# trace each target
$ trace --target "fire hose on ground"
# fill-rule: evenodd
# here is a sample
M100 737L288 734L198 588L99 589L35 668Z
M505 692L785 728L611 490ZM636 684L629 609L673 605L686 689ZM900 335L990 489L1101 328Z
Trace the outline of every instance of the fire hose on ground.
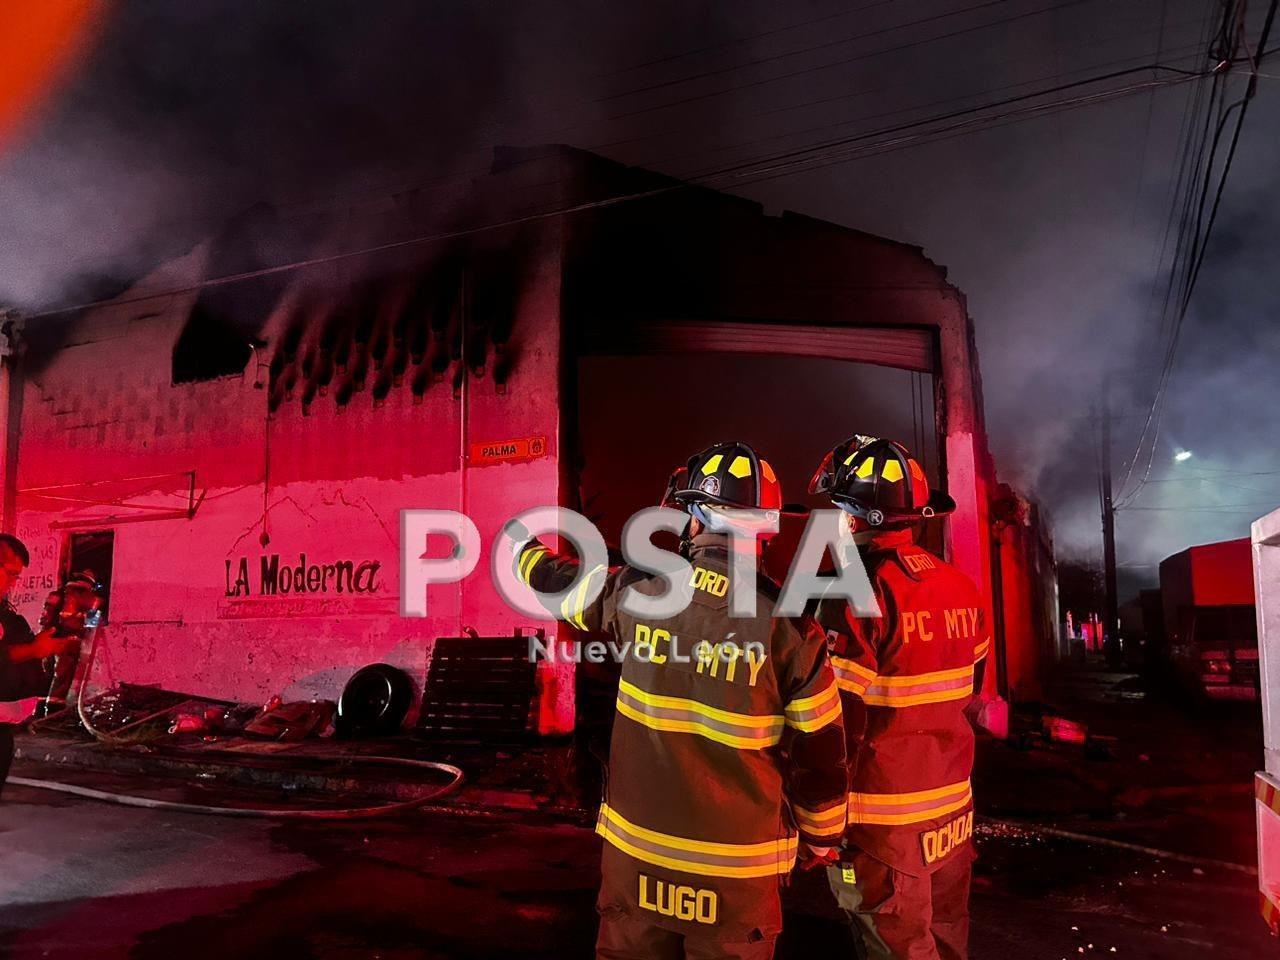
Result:
M395 757L370 755L358 758L367 763L400 767L407 770L430 771L447 775L448 782L412 799L371 806L319 808L271 808L237 807L167 800L102 790L54 780L9 776L8 783L132 807L198 814L267 819L325 820L366 819L400 814L426 806L458 788L464 780L464 772L454 765L438 762ZM116 747L122 746L122 741L94 727L84 709L84 699L96 658L100 634L99 628L92 631L89 655L75 703L81 724L99 742Z
M424 796L371 807L351 807L320 809L230 807L172 801L117 793L50 780L11 776L7 782L23 786L140 808L245 818L326 820L363 819L395 815L425 806L457 789L464 780L463 770L450 764L384 756L364 756L361 760L423 771L446 773L452 779ZM1197 866L1215 868L1256 876L1257 868L1222 860L1183 854L1129 842L1033 823L981 816L980 822L988 827L1112 848ZM99 629L94 629L88 659L77 697L76 706L83 726L97 741L113 746L121 746L123 741L95 728L83 708L85 693L95 663L99 641Z
M1220 869L1256 877L1258 872L1256 867L1218 859L1175 852L1141 844L1030 822L980 816L979 823L989 828L1002 829L1025 835L1054 838L1141 854L1152 857L1186 864L1197 867Z

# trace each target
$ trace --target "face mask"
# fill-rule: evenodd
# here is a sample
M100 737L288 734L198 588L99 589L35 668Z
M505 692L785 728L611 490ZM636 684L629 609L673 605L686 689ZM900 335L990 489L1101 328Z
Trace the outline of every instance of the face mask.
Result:
M865 545L873 539L876 531L868 528L863 528L857 517L850 513L845 513L845 523L841 526L842 536L856 546Z
M740 533L760 535L769 534L777 529L778 521L777 511L735 511L738 515L731 521L728 516L712 505L695 503L691 505L690 512L703 526L709 532L727 535L731 529L735 529Z

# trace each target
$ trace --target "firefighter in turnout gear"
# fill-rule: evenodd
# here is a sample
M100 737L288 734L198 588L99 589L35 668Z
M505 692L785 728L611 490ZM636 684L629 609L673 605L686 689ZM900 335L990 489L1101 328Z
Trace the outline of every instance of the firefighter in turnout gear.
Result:
M46 600L39 622L41 631L51 629L56 637L84 639L91 636L102 604L101 587L93 571L85 569L71 574L61 588L50 593ZM36 706L35 717L44 717L66 708L75 681L81 650L74 648L54 658L49 667L52 676L52 681L46 697Z
M973 804L970 784L975 738L966 714L990 643L980 593L969 578L914 542L918 522L951 512L956 505L948 495L930 491L923 470L900 443L857 436L832 450L815 475L809 492L826 494L847 514L850 533L860 549L882 616L856 618L845 602L821 601L816 617L826 632L842 698L852 777L846 848L840 863L828 868L831 887L862 945L862 957L905 960L962 960L967 956L969 887L972 859Z
M30 560L30 555L25 545L12 534L0 533L0 701L15 701L41 695L48 690L51 676L41 662L47 658L68 653L73 647L78 650L79 639L58 636L51 627L35 635L27 622L10 603L9 597ZM0 792L2 792L14 751L13 729L10 724L0 723Z
M732 577L730 524L747 533L746 543L757 544L755 519L774 528L782 505L779 483L770 465L745 443L724 443L707 449L674 475L668 498L691 514L685 540L692 600L682 613L648 622L629 615L620 606L628 586L649 597L665 593L664 581L631 566L587 571L583 582L601 577L604 589L589 603L586 589L574 589L558 615L584 630L608 632L618 642L638 645L623 661L605 792L595 832L604 838L598 958L770 958L781 926L780 889L800 854L812 857L838 845L845 827L848 781L840 699L823 636L813 621L772 618L778 587L760 574L752 585L759 615L755 618L729 616ZM563 591L580 576L578 561L556 555L535 540L518 551L517 576L542 594Z

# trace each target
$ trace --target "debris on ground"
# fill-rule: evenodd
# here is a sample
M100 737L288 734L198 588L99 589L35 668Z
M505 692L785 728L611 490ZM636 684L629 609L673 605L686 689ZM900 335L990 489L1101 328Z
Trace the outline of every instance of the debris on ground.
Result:
M333 701L323 700L301 701L284 703L279 697L273 697L264 707L261 712L245 725L244 732L249 735L284 742L296 742L311 736L327 737L333 735L333 723L337 708Z
M1058 716L1045 715L1042 719L1042 728L1045 736L1054 742L1072 744L1085 744L1088 738L1088 728L1084 724Z
M146 744L181 735L204 735L213 731L234 732L242 728L245 721L257 712L256 707L138 684L120 683L108 690L79 704L78 708L64 709L30 723L30 730L38 735L81 736L88 734L117 743Z

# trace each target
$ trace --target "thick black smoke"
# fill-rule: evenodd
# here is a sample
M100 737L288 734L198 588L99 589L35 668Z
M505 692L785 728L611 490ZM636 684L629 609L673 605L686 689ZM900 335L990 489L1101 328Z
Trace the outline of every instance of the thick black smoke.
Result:
M264 198L290 211L367 197L483 169L488 149L500 143L564 142L676 174L692 175L829 139L895 125L1154 60L1198 70L1216 0L1039 0L813 3L365 3L251 4L190 0L184 3L118 3L84 63L0 165L0 303L32 311L110 291L208 235L235 213ZM922 245L967 294L978 332L991 437L1001 472L1048 504L1063 553L1087 557L1097 552L1096 460L1090 414L1112 376L1118 472L1134 448L1160 364L1160 322L1149 311L1176 164L1180 125L1191 86L1181 86L738 187L773 211L788 208ZM1143 456L1129 484L1147 481L1120 519L1121 561L1135 578L1154 574L1153 562L1188 543L1246 534L1248 520L1280 502L1280 456L1274 451L1278 303L1272 281L1280 216L1274 174L1277 82L1263 79L1188 323L1150 471Z

